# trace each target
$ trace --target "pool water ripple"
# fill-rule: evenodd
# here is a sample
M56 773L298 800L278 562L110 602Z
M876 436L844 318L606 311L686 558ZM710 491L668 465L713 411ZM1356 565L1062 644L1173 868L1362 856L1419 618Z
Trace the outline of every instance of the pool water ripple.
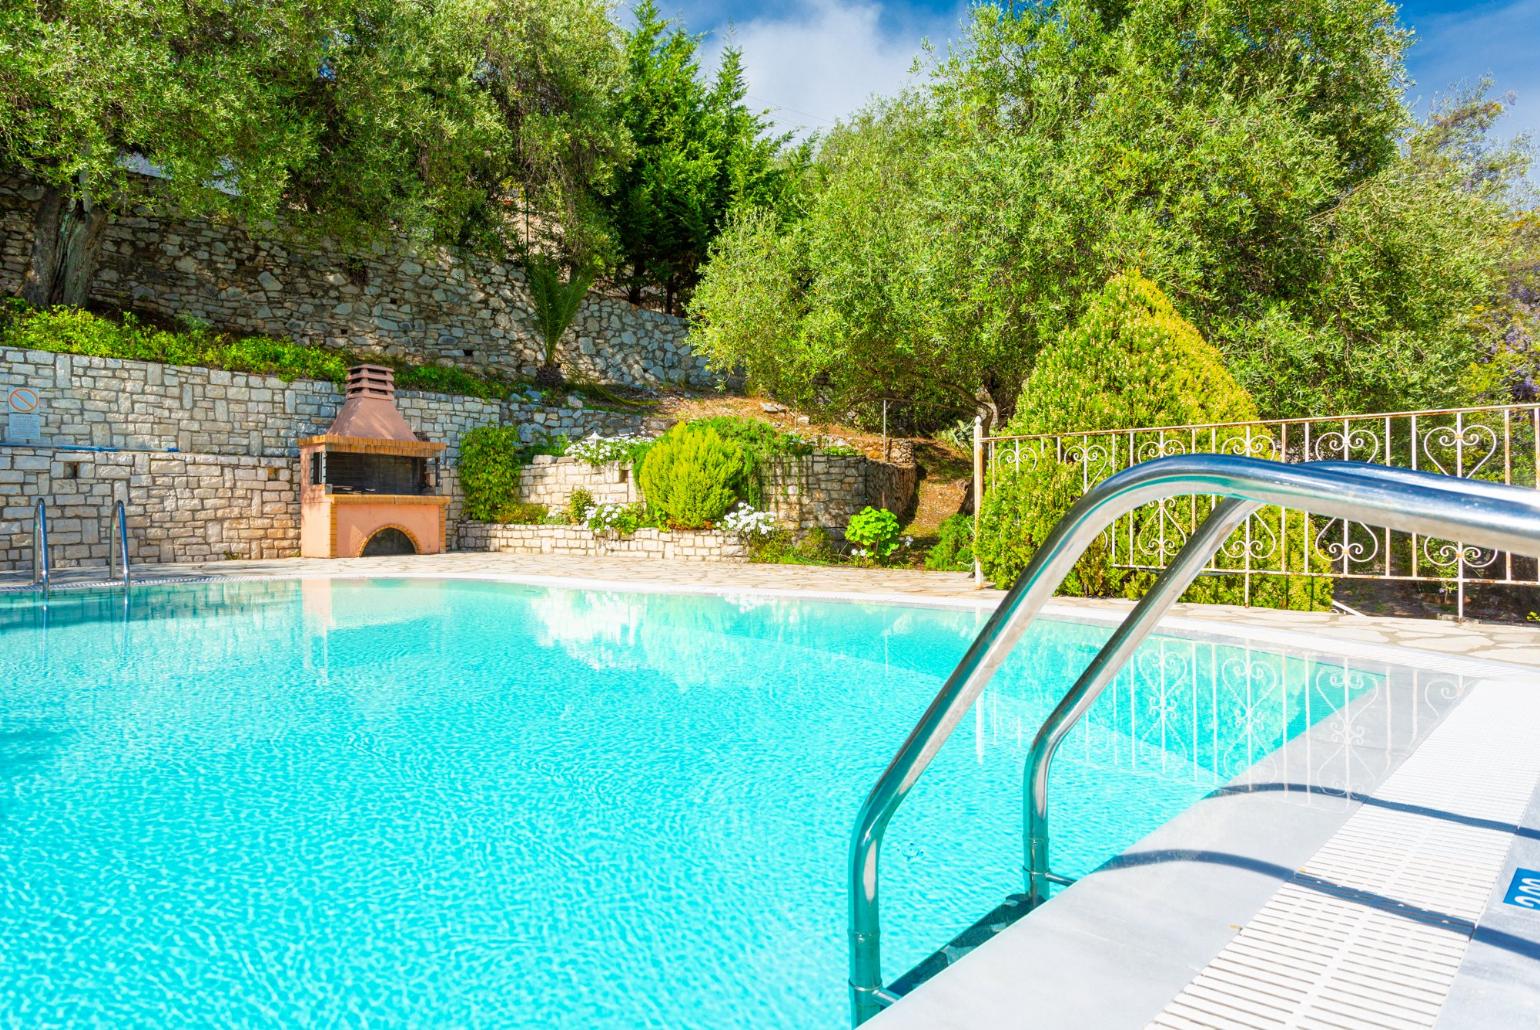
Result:
M187 585L137 591L126 609L114 593L0 602L0 1023L515 1023L570 1026L841 1026L844 1020L844 849L858 803L982 623L982 613L853 603L560 590L464 581L301 581ZM1216 643L1154 639L1065 744L1053 783L1056 863L1071 874L1092 869L1356 694L1362 674ZM1035 627L896 818L884 856L886 965L895 977L1019 888L1021 764L1034 729L1107 633L1101 628L1058 622Z

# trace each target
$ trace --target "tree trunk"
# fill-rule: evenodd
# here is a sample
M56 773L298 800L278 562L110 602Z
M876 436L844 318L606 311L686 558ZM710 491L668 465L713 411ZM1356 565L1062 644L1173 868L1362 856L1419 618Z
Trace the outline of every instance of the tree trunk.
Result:
M99 262L102 240L107 222L107 211L87 197L69 198L56 188L48 187L40 201L34 221L32 255L23 283L22 296L32 305L41 307L59 305L82 307L87 302L91 283Z

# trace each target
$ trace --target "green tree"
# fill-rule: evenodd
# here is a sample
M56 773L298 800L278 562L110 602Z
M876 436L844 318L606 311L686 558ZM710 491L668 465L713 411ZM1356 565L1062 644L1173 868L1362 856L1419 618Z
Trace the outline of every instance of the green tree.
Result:
M504 136L497 147L479 154L474 180L479 207L462 231L462 241L497 246L512 235L523 252L542 245L578 265L613 260L613 243L601 197L610 187L614 176L632 160L633 150L620 107L627 78L623 33L611 19L607 0L452 0L473 6L454 15L457 24L470 26L472 44L460 60L493 103ZM510 205L521 216L513 233L505 223Z
M732 207L740 203L778 203L786 171L779 153L787 137L770 136L768 121L745 106L746 88L739 51L727 48L713 82L704 82L697 56L700 39L660 16L655 0L641 0L634 9L636 26L626 39L628 73L619 111L635 147L635 158L620 171L603 199L619 248L619 278L633 303L641 303L648 288L662 290L665 310L674 310L696 281L699 268Z
M1252 399L1226 369L1221 356L1150 280L1133 273L1116 276L1093 298L1082 318L1044 351L1022 391L1022 402L1007 430L1014 435L1031 436L1103 430L1254 421L1258 416ZM1128 446L1139 460L1188 447L1186 436L1121 435L1038 439L1001 453L981 510L976 552L986 574L1002 587L1015 581L1056 524L1085 490L1129 462ZM1128 564L1161 566L1174 555L1174 543L1189 535L1209 506L1192 507L1185 501L1141 507L1118 530L1119 559L1115 565L1108 534L1093 542L1066 581L1066 592L1087 596L1140 596L1151 582L1150 573L1129 571ZM1304 546L1299 513L1290 514L1287 533L1277 509L1265 509L1252 519L1253 561L1258 568L1325 569L1321 558ZM1250 599L1260 605L1317 607L1329 600L1329 583L1303 577L1265 577ZM1264 435L1221 429L1203 441L1204 449L1268 457L1274 442ZM1242 601L1243 584L1226 577L1202 580L1189 589L1188 599L1224 602ZM1242 565L1233 550L1215 558L1222 568Z
M582 226L582 205L572 198L625 157L624 129L614 124L611 107L621 71L617 34L600 0L445 0L408 5L385 0L286 0L260 5L154 0L127 6L95 0L62 0L46 4L7 4L0 18L0 163L44 184L24 294L35 303L84 303L104 228L112 214L134 204L252 222L283 212L301 230L358 237L395 227L421 239L494 241L505 229L508 196Z
M1032 364L1118 270L1138 266L1166 288L1177 308L1224 352L1270 416L1317 406L1440 403L1483 329L1473 313L1501 289L1492 256L1512 200L1469 185L1472 177L1511 181L1516 164L1472 159L1463 131L1405 137L1402 54L1408 39L1385 0L1148 0L1139 4L1046 0L1001 8L979 7L965 43L935 64L925 86L871 107L822 141L800 216L785 226L745 212L718 241L692 304L697 344L721 368L746 368L751 384L843 413L871 396L907 396L938 421L980 408L1009 417ZM746 300L756 275L770 281L770 299Z
M714 245L706 273L694 292L691 307L693 341L722 368L744 369L750 385L804 406L846 411L888 396L906 396L909 405L952 411L971 408L977 388L985 378L1014 376L1017 386L1027 366L977 338L959 347L942 328L948 320L948 286L926 259L934 254L927 218L945 201L926 192L925 161L936 144L937 125L911 97L876 105L829 135L810 174L805 216L788 220L766 208L745 208L735 213Z

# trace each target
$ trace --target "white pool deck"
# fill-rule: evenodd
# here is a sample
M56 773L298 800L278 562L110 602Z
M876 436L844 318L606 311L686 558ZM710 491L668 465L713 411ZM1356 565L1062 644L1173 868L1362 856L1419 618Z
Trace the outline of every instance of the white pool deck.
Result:
M1309 652L1384 674L1383 685L1343 707L1041 908L955 960L869 1024L879 1030L945 1027L1540 1027L1540 911L1504 902L1517 869L1540 869L1540 627L1386 619L1182 605L1162 625L1169 630L1271 649ZM674 563L460 553L434 557L213 563L136 569L138 581L328 576L420 576L481 578L583 588L766 594L953 606L993 606L1001 594L975 590L964 575L876 570ZM1126 602L1054 601L1051 613L1102 622L1121 618ZM55 573L60 589L103 579L101 569ZM20 588L25 577L0 573L0 591Z

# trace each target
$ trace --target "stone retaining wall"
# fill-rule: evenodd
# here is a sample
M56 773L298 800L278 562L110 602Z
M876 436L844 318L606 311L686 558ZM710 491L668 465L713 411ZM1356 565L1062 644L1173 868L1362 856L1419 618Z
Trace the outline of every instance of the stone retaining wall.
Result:
M297 455L297 439L325 432L342 403L342 391L331 382L296 380L203 368L38 351L6 349L0 355L0 396L16 386L28 386L39 393L43 442L61 445L110 447L272 457ZM413 428L449 445L453 455L460 436L472 427L500 422L504 409L503 403L439 394L400 390L396 404Z
M906 518L914 506L918 469L869 460L863 456L816 454L806 457L783 459L771 464L766 473L765 506L782 526L802 533L817 527L841 536L851 517L867 506L885 507Z
M343 399L334 384L206 369L35 351L0 351L0 397L18 385L38 392L43 440L36 444L0 446L0 569L31 566L32 502L45 497L53 520L54 560L61 565L105 563L108 553L105 532L113 501L122 497L129 508L132 560L145 562L284 557L298 551L297 439L327 429ZM540 436L616 435L657 429L641 412L598 410L573 397L560 407L543 407L534 396L517 396L503 403L402 390L397 403L413 428L450 446L441 469L441 489L450 496L448 539L456 540L461 501L456 466L460 436L477 425L518 424L527 443ZM787 526L803 531L817 525L838 534L853 514L870 502L902 510L914 488L914 470L870 462L860 456L817 455L776 463L768 473L767 506ZM589 489L597 501L627 503L640 499L633 475L616 463L596 469L577 459L544 457L524 471L522 490L525 499L560 509L575 488ZM643 556L701 558L742 556L737 538L645 531L601 549L587 529L565 528L571 536L556 553L622 553ZM565 527L496 527L501 539L549 529L559 538ZM114 451L67 450L60 447L118 448Z
M12 446L0 448L0 570L30 569L32 562L33 504L39 496L48 500L51 560L55 567L107 564L111 539L113 502L125 499L132 562L188 562L234 558L269 559L297 555L299 546L298 503L293 461L288 458L118 451L103 453Z
M167 218L139 212L113 219L105 230L101 265L90 288L93 302L171 317L195 317L221 328L394 357L530 377L542 357L524 278L517 265L439 248L416 248L398 237L351 254L317 241L302 242L275 226L259 236L206 219ZM636 307L619 298L594 294L585 301L561 348L562 368L600 381L636 386L680 383L710 387L718 380L688 348L686 323L682 319ZM31 234L42 187L11 177L0 177L0 293L18 293L30 258Z
M31 388L40 396L41 443L73 447L102 447L215 456L242 456L293 462L299 438L326 432L342 402L342 392L331 382L296 380L203 368L38 351L0 350L0 398L19 385ZM612 435L641 432L646 420L641 412L598 410L572 394L559 406L544 405L537 395L517 395L503 402L415 391L399 391L396 404L413 429L448 445L441 466L441 489L452 498L448 514L451 540L461 505L457 467L460 436L474 427L492 424L517 424L524 442L560 434L575 440L590 434ZM5 437L5 413L0 410L0 440Z
M597 467L575 458L538 455L521 471L519 483L519 499L524 502L541 504L552 510L564 509L573 492L580 489L588 491L597 503L631 504L642 499L629 463L611 462Z
M773 514L780 525L802 534L817 526L839 536L852 516L868 505L888 508L906 517L913 504L917 482L917 468L871 461L860 455L817 454L773 461L766 467L764 508ZM573 490L587 489L598 503L633 503L643 499L631 471L619 462L595 468L576 458L539 456L521 474L519 492L521 501L542 504L555 511L565 507Z
M643 527L630 536L597 535L584 526L506 525L466 521L460 525L459 547L463 550L524 554L543 554L585 556L618 556L659 559L702 561L743 561L747 555L746 547L736 535L718 531L670 531Z

